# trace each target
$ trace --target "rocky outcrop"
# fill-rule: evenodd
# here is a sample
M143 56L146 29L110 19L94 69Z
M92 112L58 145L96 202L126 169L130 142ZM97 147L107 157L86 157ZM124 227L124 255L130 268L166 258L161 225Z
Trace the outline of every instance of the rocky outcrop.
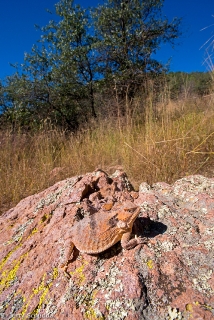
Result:
M209 179L202 176L190 176L179 180L172 185L157 183L151 186L145 183L140 184L139 192L135 192L125 173L117 171L111 177L99 170L82 176L77 176L60 182L38 194L29 197L21 201L18 205L0 217L0 226L1 260L0 264L1 280L0 285L1 317L7 319L47 318L62 319L126 319L130 320L195 319L214 319L214 254L214 179ZM76 249L68 265L69 279L59 268L60 262L64 254L64 239L67 232L76 221L100 211L108 211L125 205L127 201L141 207L141 212L133 227L133 233L148 238L148 242L129 250L123 250L119 242L106 251L96 255L83 254Z

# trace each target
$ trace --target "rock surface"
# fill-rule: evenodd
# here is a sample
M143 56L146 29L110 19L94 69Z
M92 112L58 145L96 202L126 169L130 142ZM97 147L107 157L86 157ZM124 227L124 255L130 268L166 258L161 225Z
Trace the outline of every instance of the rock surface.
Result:
M151 186L145 183L140 184L139 192L135 192L125 173L117 170L111 177L100 170L81 176L77 176L60 182L38 194L29 197L23 200L15 207L0 217L0 231L1 255L0 270L1 274L0 289L0 317L4 319L50 318L57 319L119 319L138 320L214 319L214 249L214 179L209 179L202 176L190 176L179 180L172 185L157 183ZM64 236L76 221L101 210L112 210L125 204L127 201L141 207L141 212L134 225L133 232L139 236L148 237L148 243L139 245L130 250L122 250L120 242L104 252L97 255L82 254L76 249L68 265L69 279L58 269L64 254Z

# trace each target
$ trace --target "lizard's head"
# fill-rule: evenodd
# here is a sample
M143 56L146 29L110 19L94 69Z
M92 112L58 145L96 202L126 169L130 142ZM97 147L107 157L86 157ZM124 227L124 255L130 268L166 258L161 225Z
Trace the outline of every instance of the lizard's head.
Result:
M117 220L118 218L117 227L125 230L133 228L132 227L134 222L138 216L140 212L140 208L139 207L137 208L125 209L122 211L118 213Z

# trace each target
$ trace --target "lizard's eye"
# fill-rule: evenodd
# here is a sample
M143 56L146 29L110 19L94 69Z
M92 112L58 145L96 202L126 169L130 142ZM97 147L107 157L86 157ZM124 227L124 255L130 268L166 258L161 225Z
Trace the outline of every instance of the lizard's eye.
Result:
M123 221L119 220L117 224L117 227L122 229L127 228L127 223Z

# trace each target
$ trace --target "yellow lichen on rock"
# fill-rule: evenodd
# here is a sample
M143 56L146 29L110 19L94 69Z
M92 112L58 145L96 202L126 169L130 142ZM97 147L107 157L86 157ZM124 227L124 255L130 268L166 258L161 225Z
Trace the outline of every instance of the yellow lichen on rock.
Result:
M83 264L79 267L74 270L76 271L70 272L71 277L72 276L77 276L78 280L78 285L80 285L84 282L86 277L85 276L83 272L85 267L88 263L87 261L83 260L82 263Z
M153 269L153 261L151 259L147 261L147 265L149 269Z
M1 276L0 287L0 293L6 288L7 288L12 284L16 277L17 272L23 259L27 256L27 253L26 253L21 256L20 257L18 260L14 260L12 263L13 266L12 269L8 270L4 270Z

